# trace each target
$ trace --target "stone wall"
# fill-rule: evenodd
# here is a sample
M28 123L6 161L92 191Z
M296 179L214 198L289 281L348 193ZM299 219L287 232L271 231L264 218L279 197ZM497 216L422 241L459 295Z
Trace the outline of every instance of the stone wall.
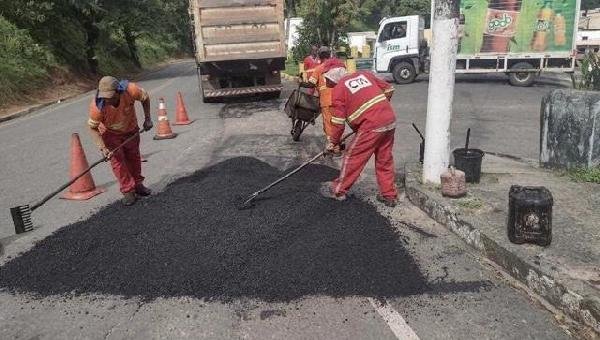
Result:
M592 167L600 164L600 92L595 92L568 90L553 90L543 98L541 108L540 164L547 167Z

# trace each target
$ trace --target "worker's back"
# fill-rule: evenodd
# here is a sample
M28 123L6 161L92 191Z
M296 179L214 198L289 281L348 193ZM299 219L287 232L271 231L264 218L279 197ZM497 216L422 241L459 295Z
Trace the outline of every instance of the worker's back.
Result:
M345 76L339 82L333 90L333 96L334 116L338 119L345 119L353 128L361 130L372 130L386 127L395 124L395 114L389 101L388 97L393 90L392 86L386 82L376 77L373 73L366 71L360 71Z

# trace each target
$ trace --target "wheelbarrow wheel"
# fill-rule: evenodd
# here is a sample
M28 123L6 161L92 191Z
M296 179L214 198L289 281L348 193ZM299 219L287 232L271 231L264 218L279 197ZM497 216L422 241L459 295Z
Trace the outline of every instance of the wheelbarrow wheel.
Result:
M293 141L297 141L296 142L300 140L300 136L302 133L304 129L303 123L302 121L298 119L293 123L292 134Z

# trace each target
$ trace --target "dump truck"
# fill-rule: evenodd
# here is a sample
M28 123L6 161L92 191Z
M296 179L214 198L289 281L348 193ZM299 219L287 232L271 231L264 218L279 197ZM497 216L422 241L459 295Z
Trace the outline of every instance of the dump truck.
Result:
M284 0L190 0L190 13L193 29L194 49L197 66L200 92L204 102L220 101L228 97L250 96L263 95L267 97L278 97L282 89L280 72L285 68L286 51L284 21Z
M543 72L558 72L573 73L576 66L576 39L579 16L580 0L464 0L460 2L459 41L456 74L507 73L510 84L517 86L529 86L533 84L537 75ZM412 83L420 73L428 73L429 65L429 48L424 37L424 19L418 16L385 18L381 21L376 41L373 62L375 71L381 73L392 73L395 81L401 84Z

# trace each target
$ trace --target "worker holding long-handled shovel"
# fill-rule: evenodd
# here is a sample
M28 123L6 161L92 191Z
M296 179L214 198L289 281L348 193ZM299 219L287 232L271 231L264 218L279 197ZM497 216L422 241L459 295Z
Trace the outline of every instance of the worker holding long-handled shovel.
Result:
M140 101L143 106L145 118L143 125L143 130L150 130L153 126L150 109L150 98L146 91L135 83L124 80L120 81L113 77L107 76L100 80L96 95L90 104L88 125L94 142L106 158L110 159L113 172L120 185L120 190L123 195L122 203L127 206L133 205L136 201L136 195L147 196L151 194L151 190L143 185L144 178L141 171L141 164L139 128L135 108L135 101ZM111 151L128 139L132 139L113 153Z
M358 72L350 74L343 68L333 68L324 75L328 87L333 88L332 143L325 152L331 153L335 152L335 146L340 144L346 123L357 133L346 149L343 160L340 175L332 182L325 183L320 192L325 196L341 201L346 199L346 194L359 177L370 158L374 155L377 180L380 192L376 199L390 207L396 206L398 198L398 193L395 182L395 173L393 155L394 136L396 120L395 113L389 102L393 93L393 87L369 72Z

